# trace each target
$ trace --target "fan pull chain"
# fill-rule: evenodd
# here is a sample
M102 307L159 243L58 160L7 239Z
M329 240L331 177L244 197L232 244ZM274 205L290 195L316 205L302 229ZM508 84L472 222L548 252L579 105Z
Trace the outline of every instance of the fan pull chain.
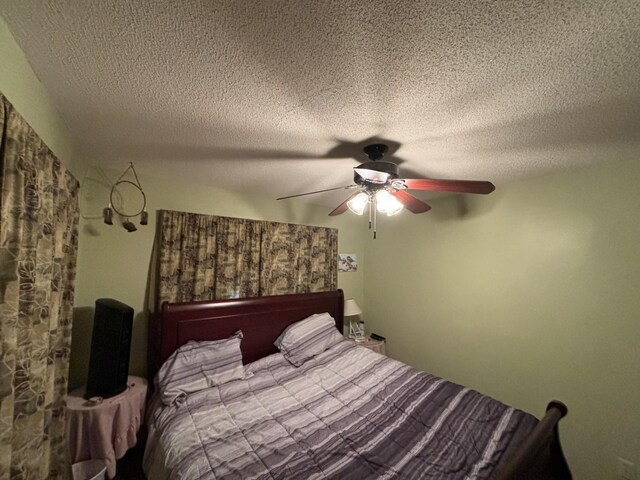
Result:
M368 205L369 209L369 228L371 231L372 225L372 205L371 200Z
M377 237L377 200L375 194L373 197L373 207L372 205L373 213L373 239L375 240Z

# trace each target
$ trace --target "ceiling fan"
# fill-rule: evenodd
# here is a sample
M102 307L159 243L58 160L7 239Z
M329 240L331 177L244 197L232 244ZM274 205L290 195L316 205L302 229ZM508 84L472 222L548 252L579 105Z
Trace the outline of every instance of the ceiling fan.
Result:
M381 160L389 149L386 144L377 143L364 146L363 151L370 160L354 168L354 184L350 185L277 198L279 200L343 189L353 189L357 190L328 215L333 216L340 215L348 209L361 216L368 207L369 217L369 229L373 228L374 240L376 236L376 226L377 212L391 216L397 214L405 208L415 214L427 212L432 208L428 204L406 192L406 190L418 190L443 191L464 193L487 194L495 190L495 186L491 182L483 181L450 180L432 179L399 179L399 168L397 164Z

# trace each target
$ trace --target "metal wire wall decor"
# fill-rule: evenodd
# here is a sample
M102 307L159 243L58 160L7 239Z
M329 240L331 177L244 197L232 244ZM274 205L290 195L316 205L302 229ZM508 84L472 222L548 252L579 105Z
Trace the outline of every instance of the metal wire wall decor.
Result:
M148 213L146 210L147 200L132 162L113 185L110 192L109 205L103 209L104 224L113 225L113 216L114 212L123 219L122 226L129 232L133 232L137 230L136 226L130 219L134 217L140 216L140 225L148 225ZM124 206L123 201L119 208L115 206L117 203L115 200L120 194L118 186L129 185L135 188L137 192L141 195L142 201L142 208L134 213L128 213L124 211ZM135 182L124 178L130 170L135 178Z

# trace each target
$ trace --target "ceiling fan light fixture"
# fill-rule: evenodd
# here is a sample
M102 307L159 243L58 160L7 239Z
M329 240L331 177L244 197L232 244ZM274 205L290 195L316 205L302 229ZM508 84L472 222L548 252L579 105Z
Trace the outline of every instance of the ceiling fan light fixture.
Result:
M347 202L349 210L358 215L362 215L366 207L369 202L369 196L366 192L361 192Z
M387 214L387 216L391 216L397 214L403 210L403 204L399 201L385 189L381 189L376 194L376 204L378 212Z

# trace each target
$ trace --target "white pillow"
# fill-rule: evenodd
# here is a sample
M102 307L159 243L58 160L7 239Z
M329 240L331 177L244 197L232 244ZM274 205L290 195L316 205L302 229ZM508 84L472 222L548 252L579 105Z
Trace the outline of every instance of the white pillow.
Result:
M305 319L288 326L284 331L276 340L274 344L282 353L287 360L295 366L299 366L311 358L323 352L332 346L345 339L336 328L335 320L327 313L321 314L315 314Z
M233 380L244 378L244 370L240 345L243 332L239 331L227 339L212 341L190 341L176 350L164 363L158 372L156 380L162 401L167 405L183 400L187 395L209 387L226 383Z

